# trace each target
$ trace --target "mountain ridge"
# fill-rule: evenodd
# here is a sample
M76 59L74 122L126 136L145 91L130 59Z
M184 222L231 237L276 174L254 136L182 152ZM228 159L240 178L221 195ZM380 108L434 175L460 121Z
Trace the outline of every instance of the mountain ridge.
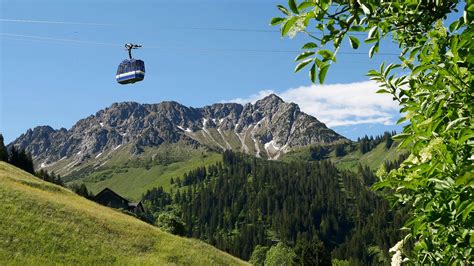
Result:
M229 149L271 159L277 159L282 155L294 148L319 143L328 143L347 140L327 127L316 118L302 112L296 103L286 103L274 93L252 104L218 103L198 108L188 107L174 101L166 101L155 104L142 104L135 102L118 102L98 111L94 114L80 120L69 129L54 129L49 126L39 126L29 130L9 144L25 150L31 154L38 166L43 167L73 156L75 164L98 157L104 152L113 151L124 145L132 145L132 153L136 155L141 153L145 147L159 146L164 143L173 143L182 142L194 147L204 147L214 150L221 151Z

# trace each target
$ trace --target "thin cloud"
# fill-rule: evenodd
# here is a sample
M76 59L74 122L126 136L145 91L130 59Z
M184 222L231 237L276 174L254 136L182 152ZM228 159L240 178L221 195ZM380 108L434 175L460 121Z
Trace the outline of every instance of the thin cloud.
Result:
M262 98L272 93L275 93L288 102L293 102L299 105L302 111L315 117L330 127L355 125L362 124L373 124L394 125L399 116L399 107L397 103L393 101L391 96L387 94L377 94L375 93L379 88L375 82L371 81L344 84L316 85L298 87L289 89L280 93L276 93L272 90L264 90L245 98L237 98L226 102L247 103L253 103Z

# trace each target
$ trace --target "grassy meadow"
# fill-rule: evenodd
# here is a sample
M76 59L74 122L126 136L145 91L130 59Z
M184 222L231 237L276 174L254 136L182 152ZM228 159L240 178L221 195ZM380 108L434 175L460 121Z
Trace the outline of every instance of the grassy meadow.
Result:
M45 182L7 163L0 162L0 197L3 201L0 205L0 264L19 264L32 265L55 264L80 264L84 265L99 264L164 265L243 265L247 263L200 241L171 235L139 220L115 210L99 205L75 194L69 190L53 184Z
M398 144L394 143L389 149L385 148L385 143L381 143L363 155L355 146L347 146L345 156L337 157L333 149L327 157L330 160L341 170L352 170L357 169L358 164L370 167L373 170L377 170L384 162L393 161L399 158L403 151L398 148ZM310 147L308 146L300 149L292 151L284 155L282 159L284 161L293 161L304 160L302 161L312 160L310 156ZM349 145L355 145L354 143Z

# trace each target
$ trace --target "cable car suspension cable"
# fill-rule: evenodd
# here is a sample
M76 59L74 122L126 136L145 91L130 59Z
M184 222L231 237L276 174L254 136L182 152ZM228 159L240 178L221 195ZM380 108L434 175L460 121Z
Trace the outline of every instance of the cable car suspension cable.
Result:
M193 48L169 46L159 46L152 45L143 47L145 49L175 50L182 51L189 51L212 52L245 52L268 53L294 53L301 52L298 50L278 50L256 49L242 49L220 48ZM75 44L113 46L124 46L121 44L114 43L96 42L84 41L80 40L48 37L31 35L4 33L0 32L0 36L29 38L34 39L52 41L75 43ZM360 55L367 55L367 53L361 52L347 52L341 51L337 54ZM384 53L382 52L377 55L390 56L399 56L399 53Z

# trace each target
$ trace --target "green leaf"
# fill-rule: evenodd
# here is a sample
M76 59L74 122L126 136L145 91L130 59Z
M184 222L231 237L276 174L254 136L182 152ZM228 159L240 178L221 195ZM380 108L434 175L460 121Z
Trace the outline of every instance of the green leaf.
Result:
M357 26L352 26L350 29L350 31L358 31L356 32L364 31L364 27L363 27L359 25L355 25Z
M298 8L296 4L295 0L289 0L288 3L289 6L292 12L296 14L299 14Z
M392 70L401 66L398 64L389 64L383 73L383 76L386 78L391 71Z
M314 63L310 70L309 74L310 76L310 80L314 83L315 83L316 77L316 66Z
M358 1L360 5L360 6L362 9L365 15L370 15L370 13L371 13L369 8L365 5L363 4L359 1Z
M400 124L407 120L407 118L406 117L402 117L398 120L397 120L396 124Z
M328 70L330 65L331 64L325 63L327 64L323 64L321 68L320 66L318 77L320 84L323 84Z
M380 76L379 72L375 70L369 70L367 75L370 76Z
M421 71L425 71L424 70L433 68L434 66L430 64L431 65L420 65L415 67L412 71L411 75L414 76Z
M303 49L313 49L318 47L316 43L312 42L309 42L305 44L302 48Z
M372 58L374 53L378 52L379 47L379 43L377 42L369 51L369 58Z
M468 6L466 8L467 11L470 12L474 12L474 3L470 2L472 3L468 3Z
M324 59L328 60L332 60L333 58L334 57L332 52L328 50L322 49L324 50L318 50L318 52L316 52L324 58Z
M294 25L296 22L298 18L296 17L292 17L286 21L283 25L281 31L282 37L286 36L289 31Z
M457 30L459 28L460 22L459 20L456 21L450 24L449 29L452 33L453 32Z
M457 185L472 186L474 185L474 175L471 174L473 173L468 172L463 175L464 176L459 177L456 179L456 183Z
M358 49L358 48L360 44L360 43L359 39L353 36L349 36L349 38L350 44L353 49Z
M300 12L305 10L311 7L315 6L315 3L311 2L305 2L307 1L303 2L298 6L298 11L300 11ZM311 12L311 13L315 14L312 12Z
M284 18L279 17L276 17L272 18L272 19L270 23L271 26L273 26L277 25L281 23L286 19Z
M398 134L394 136L392 136L392 139L396 141L402 140L411 135L412 134L406 133L402 133Z
M307 51L300 53L295 59L295 61L298 61L306 58L310 56L315 54L315 52L313 51Z
M320 6L321 6L322 11L323 10L327 10L328 9L330 5L330 1L326 0L322 0L324 1L318 1ZM326 12L321 12L324 13Z
M315 58L315 63L318 68L323 64L323 62L317 58Z
M474 209L474 202L472 202L463 210L462 214L463 212L462 217L462 219L464 222L469 215Z
M308 12L304 17L304 26L307 27L308 27L309 24L311 20L315 18L315 16L314 12Z
M414 58L418 53L422 47L420 46L418 46L414 48L410 51L410 55L409 58L410 60L414 59Z
M376 38L367 38L369 39L365 39L364 42L364 43L368 43L367 44L376 42L380 39Z
M446 130L446 131L450 129L456 125L461 123L469 119L468 117L460 117L462 118L458 118L453 121L452 121L447 125Z
M370 39L375 37L378 33L377 28L378 30L378 26L374 26L369 30L367 39Z
M277 5L277 7L280 11L286 15L288 15L288 16L292 14L285 8L285 7L281 5Z
M307 59L301 62L296 66L294 71L295 73L297 72L313 61L313 58L308 58L310 59Z
M386 89L380 89L375 92L381 94L387 93L391 93Z

